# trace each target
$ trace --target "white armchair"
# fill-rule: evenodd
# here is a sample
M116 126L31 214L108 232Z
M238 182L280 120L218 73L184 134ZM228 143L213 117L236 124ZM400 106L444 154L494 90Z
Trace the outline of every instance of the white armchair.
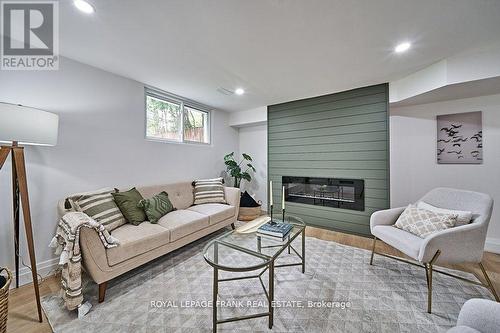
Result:
M459 314L456 326L447 331L447 333L498 333L500 326L500 303L482 299L469 299L462 307Z
M371 217L370 222L371 232L374 236L372 252L370 263L372 266L375 253L398 260L424 267L426 271L428 290L428 312L431 313L432 301L432 271L438 272L464 280L463 278L435 269L434 264L441 264L473 263L479 265L486 281L485 284L467 280L472 283L478 284L490 289L498 303L499 298L481 262L483 254L487 230L493 206L493 200L489 195L481 193L447 188L435 188L425 195L418 201L423 201L434 206L448 209L472 211L472 220L469 224L433 233L424 239L403 230L393 227L394 224L406 207L402 207L374 212ZM377 238L402 252L417 262L412 262L399 258L375 252Z

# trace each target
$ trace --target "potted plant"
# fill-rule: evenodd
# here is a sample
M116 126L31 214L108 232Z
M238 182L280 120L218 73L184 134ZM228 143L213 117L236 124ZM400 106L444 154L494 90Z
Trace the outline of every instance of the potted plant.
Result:
M244 179L249 182L250 182L252 178L248 171L251 170L256 171L251 163L252 159L248 154L242 153L242 158L239 163L235 160L234 151L224 156L224 162L226 166L227 171L230 176L234 178L234 187L240 188L241 180Z
M250 155L242 153L242 160L238 162L235 160L234 151L224 156L224 161L229 175L234 178L234 187L240 188L242 179L250 182L252 178L249 172L251 169L254 173L256 170L251 163L252 159ZM256 202L246 191L241 195L240 202L240 208L238 218L241 221L249 221L254 219L261 215L261 202Z

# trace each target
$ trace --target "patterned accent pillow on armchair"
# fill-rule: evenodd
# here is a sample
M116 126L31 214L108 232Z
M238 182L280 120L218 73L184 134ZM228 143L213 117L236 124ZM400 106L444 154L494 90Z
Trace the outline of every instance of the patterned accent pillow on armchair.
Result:
M164 191L156 195L151 198L140 200L137 207L143 208L146 215L150 223L157 223L160 218L175 209L172 204L168 197L168 194Z
M456 226L458 214L449 214L439 213L419 208L417 206L410 204L400 216L394 225L395 227L411 233L423 238L435 232L447 229Z

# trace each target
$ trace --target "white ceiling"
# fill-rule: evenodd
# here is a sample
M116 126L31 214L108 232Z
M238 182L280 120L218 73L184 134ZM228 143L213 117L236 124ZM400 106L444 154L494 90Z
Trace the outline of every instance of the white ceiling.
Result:
M500 39L500 1L495 0L276 0L91 0L97 11L92 15L85 15L74 8L71 1L60 2L60 49L62 55L204 103L228 111L236 111L324 94L397 79L434 62L468 48L478 47ZM391 51L397 43L407 40L414 44L406 54L396 55ZM216 90L220 87L231 89L242 87L248 92L242 96L226 96Z

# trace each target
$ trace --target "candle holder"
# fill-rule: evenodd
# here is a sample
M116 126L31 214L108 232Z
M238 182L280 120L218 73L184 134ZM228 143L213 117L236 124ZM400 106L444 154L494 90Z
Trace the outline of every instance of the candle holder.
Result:
M282 209L282 221L285 222L285 209Z
M273 224L274 224L273 217L273 206L271 203L270 208L270 216L271 220L270 223Z

